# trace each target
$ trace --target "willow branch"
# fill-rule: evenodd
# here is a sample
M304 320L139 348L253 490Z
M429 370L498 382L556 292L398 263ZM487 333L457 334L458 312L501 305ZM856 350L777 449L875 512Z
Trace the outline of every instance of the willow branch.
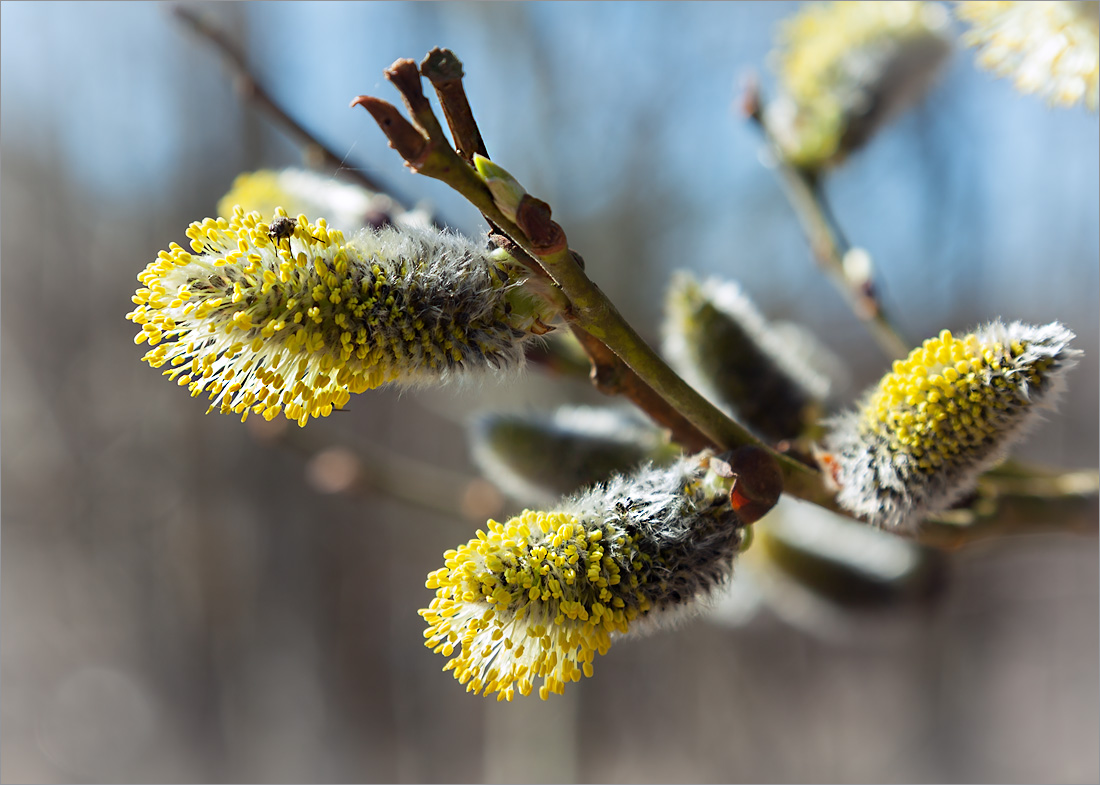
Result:
M789 164L766 123L759 89L754 83L747 87L744 102L745 112L754 122L763 135L785 194L795 213L810 246L812 254L818 265L834 283L844 297L852 311L868 328L882 350L892 358L904 358L911 348L887 316L875 289L869 270L846 270L845 261L853 250L846 241L826 203L818 174Z
M649 416L652 421L669 431L672 440L689 452L698 452L705 449L718 446L695 426L692 422L663 399L630 368L603 343L577 325L571 325L571 330L586 352L591 366L589 377L594 386L604 395L623 395Z
M991 493L1004 497L1027 498L1040 500L1079 496L1097 495L1100 490L1100 472L1094 469L1065 472L1052 472L1048 470L1017 465L1004 472L991 471L982 477L981 486Z
M413 171L440 180L465 197L505 234L539 262L571 302L566 318L609 348L659 396L694 425L710 441L726 450L749 446L764 447L780 466L786 492L836 511L834 496L826 487L818 470L769 449L684 382L625 320L604 293L585 275L560 226L551 220L549 205L527 195L520 201L514 222L501 212L487 186L472 166L450 147L421 90L418 77L413 84L411 61L397 61L385 74L401 93L416 126L400 117L400 113L385 101L362 95L351 102L368 110ZM412 144L413 133L419 133L424 143Z

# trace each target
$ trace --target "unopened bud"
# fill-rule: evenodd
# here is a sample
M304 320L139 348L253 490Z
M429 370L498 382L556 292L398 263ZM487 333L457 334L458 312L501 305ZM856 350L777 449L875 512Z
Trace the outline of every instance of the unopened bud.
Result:
M479 154L475 153L473 157L474 166L489 189L495 204L508 219L514 222L523 196L527 193L523 186L507 171L489 159Z
M702 283L686 272L675 275L667 296L662 349L670 364L690 385L761 437L774 441L796 437L819 416L819 407L829 393L832 381L821 369L829 364L820 360L830 354L809 334L794 339L792 326L779 330L767 321L736 283L713 280ZM806 355L817 355L810 361Z
M510 414L488 413L478 418L469 429L474 461L486 477L523 502L546 504L563 495L607 479L615 474L628 472L647 460L666 463L676 458L679 452L665 443L659 430L631 411L597 407L562 407L551 413Z

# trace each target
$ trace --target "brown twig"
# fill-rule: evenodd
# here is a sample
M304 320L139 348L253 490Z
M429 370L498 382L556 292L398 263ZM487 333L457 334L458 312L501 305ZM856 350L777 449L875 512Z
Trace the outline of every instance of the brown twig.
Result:
M680 413L662 398L604 344L581 328L571 324L570 329L586 352L591 363L590 380L600 392L610 396L621 395L627 398L650 418L653 422L669 431L671 440L679 444L688 452L696 452L718 446Z
M397 197L392 188L357 168L348 167L345 161L299 123L272 98L270 94L251 72L240 49L217 27L190 9L178 5L170 7L174 16L190 29L215 47L233 76L236 89L245 100L254 105L280 127L300 146L319 155L324 165L347 174L368 190L386 194L401 206L408 209L410 203Z
M429 80L435 90L454 142L454 147L459 156L468 163L472 163L475 153L488 158L488 152L466 96L462 79L464 75L461 61L450 50L437 48L431 50L421 63L420 74ZM524 249L512 241L493 221L491 217L482 213L490 228L490 241L506 250L534 274L545 280L550 280L550 276ZM408 84L409 89L420 92L420 82L418 77L413 84ZM411 73L406 73L403 77L411 77Z
M368 96L359 96L349 105L363 107L372 117L385 133L390 147L398 152L410 167L414 169L422 165L430 149L430 145L419 129L407 120L396 107L385 101Z
M472 162L475 153L488 157L486 148L464 90L462 64L451 50L433 48L421 63L420 72L433 85L459 154L468 162Z
M594 387L602 393L609 396L621 395L633 403L657 425L667 430L672 441L680 445L688 452L696 452L709 448L719 448L717 444L663 398L605 344L576 324L570 324L569 329L586 354L590 365L589 378Z

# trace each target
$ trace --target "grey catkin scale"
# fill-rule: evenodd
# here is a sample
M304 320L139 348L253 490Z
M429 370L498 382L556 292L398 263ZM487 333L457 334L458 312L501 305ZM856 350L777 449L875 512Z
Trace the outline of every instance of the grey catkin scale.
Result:
M361 319L351 321L351 327L362 326L372 334L375 346L388 356L394 367L406 370L399 380L409 384L423 376L452 375L475 368L518 369L524 364L524 341L531 336L508 320L512 306L507 300L508 291L515 286L518 270L493 264L464 237L427 231L384 228L371 236L364 234L352 241L369 247L376 242L379 249L372 254L377 268L370 273L376 295Z
M632 549L646 556L638 567L631 567L630 574L637 579L638 590L653 606L644 619L660 621L676 617L668 611L698 610L697 600L710 594L728 579L742 540L744 525L729 505L728 490L718 492L707 483L707 466L696 458L688 458L665 468L647 466L629 476L618 475L605 483L565 500L558 507L561 511L575 515L589 526L609 527L614 534L625 533L633 543ZM633 601L628 590L622 593L629 606ZM615 536L604 538L613 543Z

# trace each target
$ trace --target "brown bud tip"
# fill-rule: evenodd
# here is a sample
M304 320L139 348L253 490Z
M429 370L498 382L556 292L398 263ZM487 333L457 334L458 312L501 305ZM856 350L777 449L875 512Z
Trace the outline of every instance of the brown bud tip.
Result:
M742 77L742 92L740 98L740 111L743 117L759 121L762 116L762 102L758 77L755 73L750 71Z
M415 62L407 57L395 61L391 66L384 70L385 77L403 94L423 94L419 70Z
M782 476L778 463L765 449L751 446L739 448L729 455L727 462L734 477L734 483L730 493L731 505L745 524L751 524L763 517L778 501L783 489Z
M551 220L551 209L548 204L526 193L521 199L517 210L516 223L528 238L536 251L542 255L562 250L567 246L564 232L558 224Z
M462 64L451 50L436 47L432 49L420 64L420 73L434 85L442 82L457 81L461 80L464 75Z
M417 118L422 111L430 111L430 105L424 95L419 68L412 59L399 59L384 71L384 75L400 92L411 114Z
M386 135L392 147L403 157L409 166L415 170L427 156L430 147L429 142L420 131L401 115L398 109L386 101L369 96L362 95L357 97L351 102L350 107L361 106L367 110Z
M833 453L819 451L815 451L814 456L818 463L830 487L835 490L838 490L840 486L839 478L840 464Z

